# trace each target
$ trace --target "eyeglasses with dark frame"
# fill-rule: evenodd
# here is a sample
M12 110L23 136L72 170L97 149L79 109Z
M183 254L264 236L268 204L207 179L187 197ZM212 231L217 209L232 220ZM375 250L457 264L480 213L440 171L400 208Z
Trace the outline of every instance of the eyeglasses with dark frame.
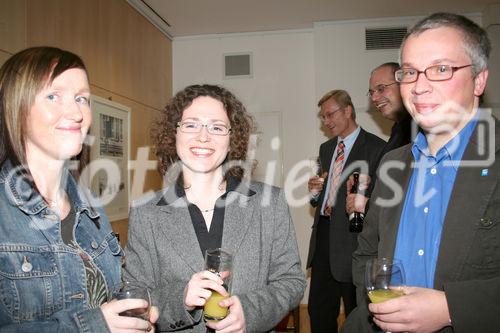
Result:
M320 114L319 117L322 122L324 122L333 118L334 114L341 110L346 109L343 107L341 107L337 109L329 112L327 112L323 115Z
M203 123L196 121L182 121L177 123L177 127L179 128L181 132L186 133L200 133L203 127L207 128L208 133L213 135L226 136L231 132L231 128L224 124L216 123L203 124Z
M464 68L472 66L472 64L462 66L440 65L434 65L428 67L422 71L412 68L401 68L395 72L395 78L397 82L404 83L412 83L417 81L420 74L424 74L429 81L443 81L451 79L456 71Z
M371 97L376 93L381 94L385 91L386 88L395 84L397 84L400 82L393 82L389 84L380 84L376 86L375 85L375 89L369 89L366 96Z

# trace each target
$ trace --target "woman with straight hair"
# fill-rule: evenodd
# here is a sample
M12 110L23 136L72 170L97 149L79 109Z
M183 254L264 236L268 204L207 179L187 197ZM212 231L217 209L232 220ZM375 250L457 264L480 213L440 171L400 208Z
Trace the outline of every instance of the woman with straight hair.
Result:
M135 318L118 316L122 311L149 306L145 300L112 300L112 296L120 287L121 260L123 253L104 212L87 189L80 186L70 172L70 159L80 154L83 142L91 123L90 94L87 71L80 57L70 52L51 47L34 47L19 52L6 61L0 71L0 332L99 332L128 333L150 330L157 317L157 309L151 310L150 321Z

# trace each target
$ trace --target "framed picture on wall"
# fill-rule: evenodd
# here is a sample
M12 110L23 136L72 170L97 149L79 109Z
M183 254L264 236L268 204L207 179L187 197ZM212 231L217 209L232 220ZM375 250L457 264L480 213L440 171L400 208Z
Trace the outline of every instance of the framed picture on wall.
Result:
M90 130L91 139L90 152L90 162L87 168L88 172L86 176L90 189L97 195L111 221L127 218L129 209L130 175L128 168L128 163L130 152L130 108L97 96L92 96L91 100L93 120Z

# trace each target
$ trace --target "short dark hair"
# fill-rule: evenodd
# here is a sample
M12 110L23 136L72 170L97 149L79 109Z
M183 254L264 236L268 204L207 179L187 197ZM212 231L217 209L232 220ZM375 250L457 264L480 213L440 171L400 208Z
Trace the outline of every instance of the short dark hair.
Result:
M58 48L41 46L29 48L16 53L7 60L0 69L0 165L9 159L13 165L26 164L25 145L26 130L27 126L26 122L28 114L37 94L47 85L51 83L54 79L68 69L77 68L84 70L88 76L86 68L81 58L75 54Z
M190 106L194 99L203 96L207 96L216 99L222 103L230 122L231 131L230 136L230 149L225 161L245 161L247 157L247 152L251 134L255 132L255 127L253 118L246 110L243 104L228 90L220 86L214 85L205 84L201 85L191 85L178 92L168 103L159 117L152 125L151 136L155 146L155 152L159 162L159 170L162 175L166 175L168 168L180 160L176 150L176 139L177 123L181 121L184 110ZM243 168L239 166L231 166L227 172L230 175L238 178L242 178L244 174Z
M427 30L443 27L450 27L458 30L462 34L464 50L472 61L472 71L474 75L476 75L488 67L488 60L491 49L491 44L486 31L474 22L464 16L452 13L440 12L438 13L434 13L418 22L408 31L403 41L403 47L407 39L413 35L417 35Z
M371 71L371 74L373 74L376 70L387 67L391 68L393 75L398 69L399 71L400 67L399 63L395 62L387 62L378 66Z

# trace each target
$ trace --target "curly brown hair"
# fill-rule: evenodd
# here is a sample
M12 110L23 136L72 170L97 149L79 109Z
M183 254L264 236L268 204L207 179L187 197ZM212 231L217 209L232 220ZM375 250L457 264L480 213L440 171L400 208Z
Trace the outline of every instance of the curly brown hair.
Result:
M176 137L177 123L181 121L184 110L189 107L194 99L203 96L207 96L216 99L222 103L230 122L231 131L230 134L230 149L224 163L230 165L226 174L242 179L244 173L244 169L241 165L246 163L248 148L251 134L255 132L255 127L253 118L246 110L243 104L228 90L220 86L214 85L204 84L202 85L191 85L178 92L170 101L161 113L159 118L152 124L151 133L151 137L155 146L155 152L159 162L158 169L162 175L166 175L168 169L180 160L176 150Z

